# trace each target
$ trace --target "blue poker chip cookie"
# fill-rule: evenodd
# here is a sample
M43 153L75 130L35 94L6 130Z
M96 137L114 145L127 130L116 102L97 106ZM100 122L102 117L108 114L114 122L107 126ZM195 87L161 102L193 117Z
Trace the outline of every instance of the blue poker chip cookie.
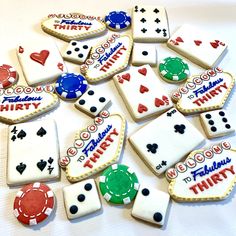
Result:
M88 85L86 80L83 76L79 74L69 73L65 73L61 75L60 75L57 80L56 83L55 90L58 95L63 99L69 100L73 100L79 98L86 90Z
M105 22L108 28L116 31L125 29L129 27L131 23L131 18L126 12L122 11L111 11L105 18Z

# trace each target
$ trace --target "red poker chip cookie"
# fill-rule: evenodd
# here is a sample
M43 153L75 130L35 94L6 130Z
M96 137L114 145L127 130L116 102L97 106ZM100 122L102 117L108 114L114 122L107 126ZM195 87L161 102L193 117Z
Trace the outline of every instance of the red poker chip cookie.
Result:
M54 195L52 191L47 185L41 183L35 182L37 183L30 184L23 187L17 194L14 203L14 214L19 221L24 224L31 225L36 225L41 222L45 220L51 213L53 211L55 199L54 200Z
M0 89L4 89L10 87L16 83L18 79L18 75L16 71L12 66L5 64L1 65L0 66Z

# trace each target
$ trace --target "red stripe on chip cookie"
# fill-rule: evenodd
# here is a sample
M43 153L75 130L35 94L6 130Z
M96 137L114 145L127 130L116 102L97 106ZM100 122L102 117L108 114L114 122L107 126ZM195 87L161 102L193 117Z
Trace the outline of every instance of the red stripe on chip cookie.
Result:
M18 74L15 69L12 66L5 64L1 65L0 66L0 89L4 89L10 87L15 84L18 80Z

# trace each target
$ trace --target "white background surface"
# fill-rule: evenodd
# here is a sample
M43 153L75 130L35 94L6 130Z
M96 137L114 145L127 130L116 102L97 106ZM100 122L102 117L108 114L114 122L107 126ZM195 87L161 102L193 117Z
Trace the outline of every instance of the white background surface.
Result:
M187 235L195 236L206 235L236 235L236 198L235 189L226 201L205 203L183 204L172 201L169 208L165 226L161 228L139 221L131 217L132 204L128 206L116 206L110 205L102 199L103 210L97 213L78 220L71 221L67 220L62 197L62 187L69 184L62 170L61 181L48 184L55 193L57 200L56 211L41 225L33 228L29 228L22 225L13 217L12 208L15 195L19 188L9 188L6 184L7 141L6 132L7 125L0 124L0 235L69 235L156 235L168 235L172 236ZM152 0L135 1L121 0L115 1L103 0L99 1L85 0L42 0L38 1L26 0L0 0L0 63L8 63L16 67L20 75L20 80L18 84L25 84L24 78L16 56L15 49L17 44L24 40L48 36L40 29L40 21L50 13L59 13L80 12L86 14L103 16L111 10L121 9L130 11L133 6L139 3L165 5L169 18L170 30L172 34L180 26L185 23L191 23L212 33L229 44L229 51L219 66L225 70L235 74L236 52L236 45L235 41L236 31L236 4L234 0L222 1L199 0L195 1L182 0L150 1ZM60 108L44 116L53 118L57 121L61 155L65 154L67 149L71 144L76 131L93 121L89 117L75 109L72 103L61 102ZM121 162L132 167L136 172L140 182L148 184L163 191L167 191L168 182L163 178L157 178L145 165L131 148L127 141L121 158ZM119 111L125 115L128 123L127 137L141 126L132 120L112 81L108 81L98 85L110 96L113 102L110 112ZM224 108L230 110L236 128L236 113L235 109L236 95L234 91ZM164 45L157 45L159 59L176 54ZM191 74L195 74L204 70L189 62ZM204 134L199 122L198 115L189 118L198 128ZM70 72L78 72L79 68L73 64L66 62ZM233 135L225 139L231 141L233 147L236 147L236 139ZM65 47L67 43L55 38L59 48ZM170 92L174 90L176 86L165 83L166 89ZM214 139L213 142L219 142L223 139ZM103 40L101 36L94 41ZM207 140L207 145L211 142Z

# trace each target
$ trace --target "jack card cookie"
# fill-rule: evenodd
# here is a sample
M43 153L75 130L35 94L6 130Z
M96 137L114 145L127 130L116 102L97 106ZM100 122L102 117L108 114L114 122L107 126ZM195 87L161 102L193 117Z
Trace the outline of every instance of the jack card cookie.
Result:
M171 109L160 116L139 130L128 139L138 154L151 169L156 175L159 175L165 172L164 171L182 159L188 153L204 141L204 137L182 114L175 109Z
M185 202L216 201L226 199L231 192L236 182L236 149L232 148L230 143L226 141L221 143L212 145L209 149L205 148L201 150L196 150L190 153L185 161L176 164L175 168L171 168L166 171L166 178L170 181L169 188L169 192L172 198L173 198L177 201Z
M137 121L147 118L151 116L160 114L172 107L173 105L170 98L163 88L156 75L150 66L151 65L145 65L138 67L132 67L128 70L119 74L115 75L113 79L117 88L123 99L134 120Z
M227 44L218 37L211 35L207 32L205 32L191 25L184 25L178 29L171 37L167 42L167 46L177 52L184 56L193 62L199 65L204 68L209 69L217 65L219 61L223 56L226 52Z
M13 89L13 88L4 89L0 89L0 121L5 123L12 124L18 123L29 120L55 108L59 105L59 100L57 96L53 92L55 88L51 85L46 85L44 86L31 87L17 86Z
M36 40L20 43L17 48L17 52L18 58L24 74L26 81L29 86L33 86L44 83L50 83L56 80L57 77L63 73L67 72L67 69L55 43L49 38L40 38Z
M46 32L54 36L64 40L66 41L77 40L94 37L99 35L105 32L106 28L105 24L100 17L88 16L78 13L70 13L68 14L50 14L41 24L42 29Z
M191 114L199 112L208 111L222 108L224 105L233 88L235 83L235 79L231 74L227 72L223 72L220 68L215 68L208 70L201 74L193 76L189 79L187 81L185 85L181 87L172 94L172 99L176 104L177 109L181 112L185 114Z
M102 170L108 166L118 161L122 150L124 139L126 126L126 122L123 116L116 114L109 115L108 111L102 111L99 116L94 119L94 123L85 128L76 134L74 144L67 151L67 156L61 157L59 163L62 168L66 168L66 175L69 181L73 182L77 182L90 176Z
M154 6L138 5L133 8L132 21L132 26L133 38L135 42L153 42L151 43L163 42L167 41L169 38L169 29L168 20L165 8L161 6Z
M41 120L43 121L38 121L13 125L9 126L8 131L8 153L7 176L7 181L8 185L20 185L37 181L48 181L58 179L60 175L60 170L58 165L59 153L59 149L56 124L53 120Z
M118 73L127 67L129 60L130 54L132 49L133 41L131 37L127 35L112 34L106 41L101 44L97 46L92 48L90 57L86 60L84 64L80 66L80 70L85 76L90 83L94 83L102 80L107 79Z

